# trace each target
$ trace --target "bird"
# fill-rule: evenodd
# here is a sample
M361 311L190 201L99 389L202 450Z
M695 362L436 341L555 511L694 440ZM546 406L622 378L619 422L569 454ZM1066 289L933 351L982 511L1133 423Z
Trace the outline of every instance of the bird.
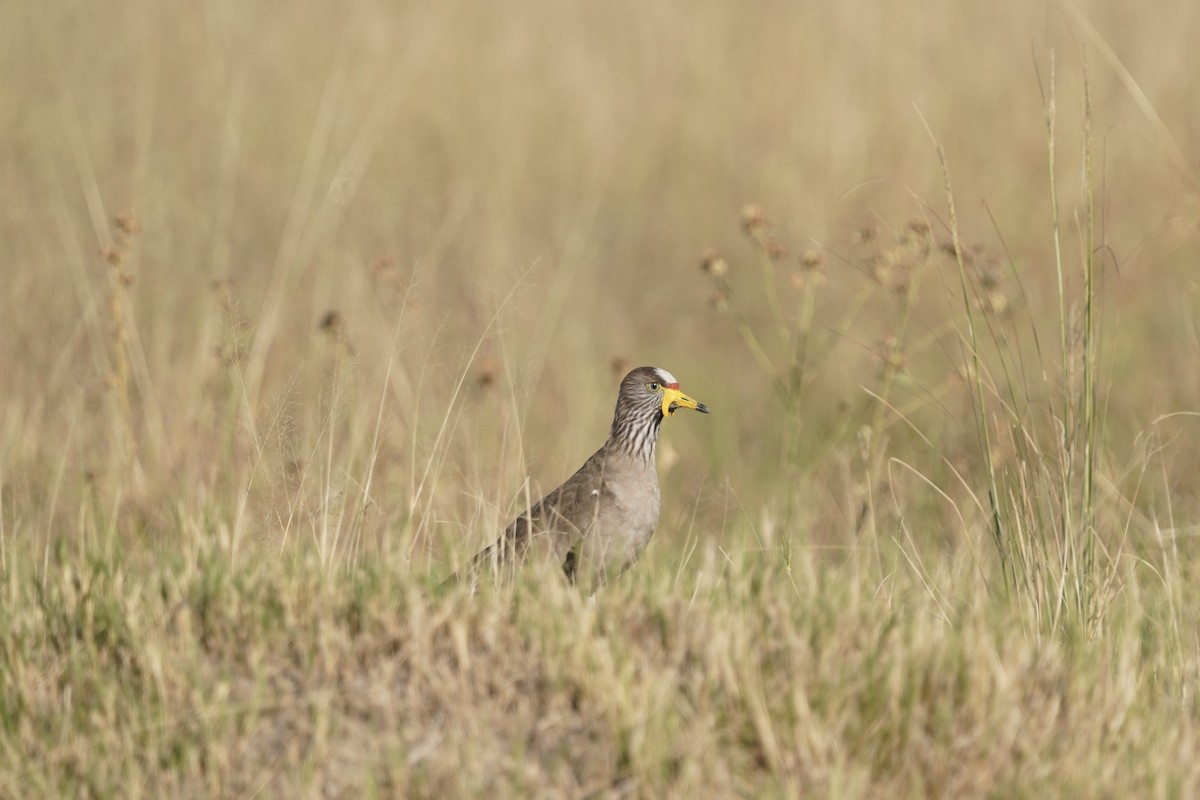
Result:
M656 465L656 447L662 421L682 408L709 414L709 408L681 391L677 379L664 369L644 365L629 372L621 381L608 440L569 478L511 522L497 541L474 556L466 570L472 593L477 592L480 575L489 571L498 576L526 561L532 549L559 563L571 584L587 581L593 591L626 571L638 559L654 532L660 513L660 494ZM454 583L463 576L456 572L444 584Z

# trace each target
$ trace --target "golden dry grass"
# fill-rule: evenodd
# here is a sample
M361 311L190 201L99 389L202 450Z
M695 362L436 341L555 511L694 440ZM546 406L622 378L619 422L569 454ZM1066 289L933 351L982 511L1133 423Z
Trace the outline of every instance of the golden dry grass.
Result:
M0 797L444 796L1190 797L1200 795L1197 606L1197 261L1200 251L1194 91L1200 6L1177 0L1148 11L1124 4L642 3L242 3L89 5L20 1L0 7L0 272ZM604 439L619 373L640 362L667 366L714 415L671 420L659 453L665 506L655 542L635 569L590 602L543 569L474 598L434 587L540 489L556 484Z

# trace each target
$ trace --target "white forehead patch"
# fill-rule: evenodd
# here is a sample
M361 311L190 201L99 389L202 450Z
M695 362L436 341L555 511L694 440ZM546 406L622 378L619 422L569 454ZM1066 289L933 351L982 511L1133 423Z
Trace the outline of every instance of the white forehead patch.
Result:
M667 385L678 383L677 379L667 371L660 368L655 368L661 382Z

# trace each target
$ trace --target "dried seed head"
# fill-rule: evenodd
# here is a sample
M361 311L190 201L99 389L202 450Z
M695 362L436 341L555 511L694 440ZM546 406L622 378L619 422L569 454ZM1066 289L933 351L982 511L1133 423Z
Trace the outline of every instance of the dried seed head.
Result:
M906 228L912 233L919 236L924 236L928 235L931 229L929 222L923 218L914 218L909 221Z
M803 253L800 258L800 263L802 268L807 271L825 270L826 262L824 255L820 251L810 248Z
M140 232L141 228L138 220L132 211L127 211L116 214L114 218L114 223L120 233L126 236L133 236Z
M492 386L497 380L499 376L499 366L495 358L491 356L483 356L478 363L476 380L479 386L485 388Z
M390 254L385 254L378 257L371 262L370 267L372 278L377 281L384 283L400 284L401 280L393 258Z
M872 277L882 286L886 288L890 288L892 284L892 265L885 257L880 257L872 260Z
M999 291L988 291L981 299L982 310L986 313L994 315L1001 318L1005 318L1011 313L1011 307L1008 297L1003 293Z
M897 247L903 250L913 261L922 263L927 260L930 249L929 235L917 233L908 228L899 235Z
M767 237L762 245L764 251L769 258L773 260L778 260L786 256L787 252L786 247L776 239L772 237Z
M854 232L851 239L857 244L868 244L874 241L877 236L877 226L872 222L864 225Z
M707 248L702 255L701 264L701 269L709 275L715 278L720 278L725 276L728 271L728 266L724 259L720 257L716 250L712 248Z
M939 236L936 241L937 248L952 257L956 255L956 249L952 238L944 236Z
M744 204L741 214L741 222L744 232L748 235L754 237L770 229L771 224L762 206L752 203Z
M322 318L318 326L321 331L334 336L339 336L343 329L343 320L339 312L335 310L329 310Z
M987 289L994 289L1002 283L1003 275L1000 256L996 253L981 246L972 249L972 256L971 261L981 286Z
M810 248L803 253L799 260L799 271L792 274L791 279L793 287L799 290L807 286L815 288L824 285L827 279L825 272L826 262L824 255L818 250Z

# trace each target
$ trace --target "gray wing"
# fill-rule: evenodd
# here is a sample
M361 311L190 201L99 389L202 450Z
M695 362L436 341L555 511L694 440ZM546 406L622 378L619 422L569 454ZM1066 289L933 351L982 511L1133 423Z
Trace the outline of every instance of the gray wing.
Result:
M490 566L494 568L513 567L523 562L532 550L561 563L568 576L574 578L575 559L573 555L577 544L586 537L597 519L601 505L615 500L603 476L603 461L599 452L587 460L583 466L562 485L531 506L529 510L511 522L500 539L476 555L472 560L470 569L474 574Z

